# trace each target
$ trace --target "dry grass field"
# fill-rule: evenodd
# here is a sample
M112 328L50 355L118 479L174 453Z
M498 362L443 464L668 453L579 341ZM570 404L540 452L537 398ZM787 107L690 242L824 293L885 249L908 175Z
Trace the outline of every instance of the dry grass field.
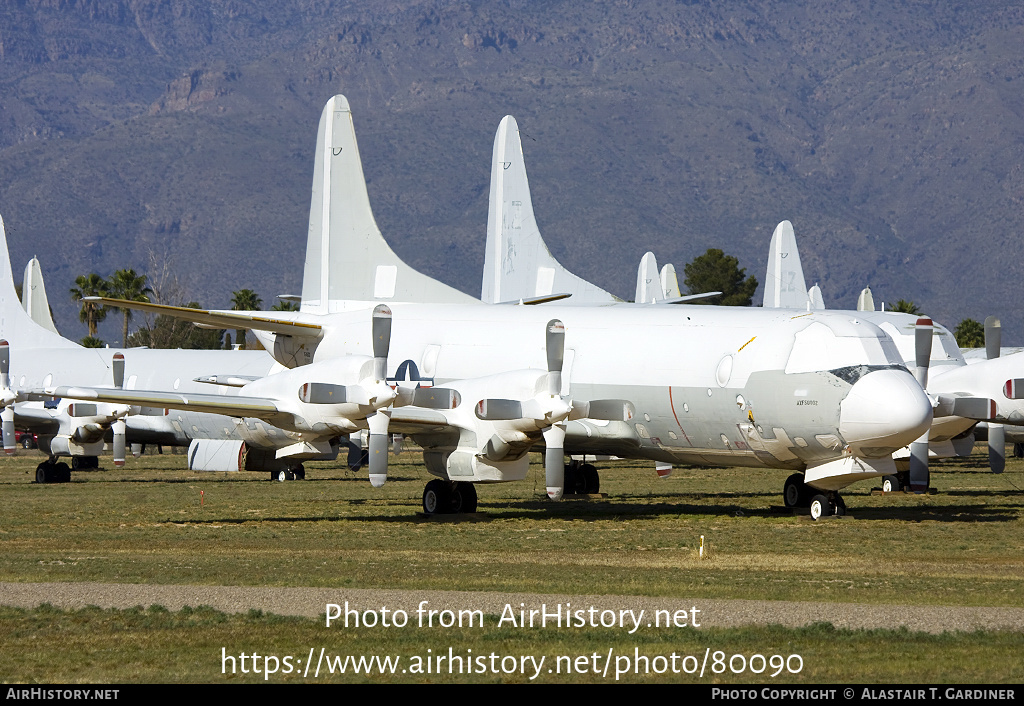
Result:
M364 476L332 464L308 464L306 481L275 483L258 474L201 474L184 471L184 456L169 454L130 459L125 470L80 471L68 484L38 485L32 482L39 456L32 452L1 460L0 582L60 582L485 591L663 597L685 599L737 599L876 604L883 611L906 605L1024 607L1024 462L1010 459L1006 474L990 475L981 456L933 467L933 496L872 495L869 483L857 484L844 493L850 516L821 521L779 510L784 472L746 469L677 469L671 478L660 480L648 463L603 463L602 488L606 498L550 503L543 495L543 471L538 465L525 482L481 487L477 516L432 520L421 515L420 496L428 476L412 451L393 460L391 479L383 489L372 489ZM0 611L0 631L9 636L0 673L2 681L205 681L222 679L219 646L236 644L247 634L261 649L303 652L339 635L310 620L188 611L186 615L149 611L62 611L45 609ZM693 631L667 638L585 629L562 632L542 629L503 636L502 630L448 631L445 642L479 652L498 645L517 650L603 652L641 645L655 653L734 649L750 654L781 644L802 653L808 666L797 675L783 674L773 681L1021 681L1020 632L958 633L954 638L904 631L843 631L818 627ZM346 635L346 649L423 653L438 635L409 629ZM40 656L68 639L83 644L74 653L93 655L85 664ZM518 675L459 676L461 681L527 681ZM124 629L136 636L134 658L122 655ZM725 673L715 680L745 682L754 675ZM667 674L646 680L697 681L693 676ZM391 675L388 679L447 681L438 677ZM540 680L565 681L566 676L544 674ZM191 671L171 668L180 661L195 666ZM697 555L701 536L705 537L705 557ZM575 674L574 681L608 678ZM829 623L827 611L813 619Z

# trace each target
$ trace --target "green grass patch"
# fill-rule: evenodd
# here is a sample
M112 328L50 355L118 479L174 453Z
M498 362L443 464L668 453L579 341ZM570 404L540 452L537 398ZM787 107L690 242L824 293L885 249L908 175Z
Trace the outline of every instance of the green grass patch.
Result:
M459 629L325 627L323 621L256 613L229 615L204 607L171 612L158 606L125 610L103 610L93 607L68 612L43 606L33 610L0 608L0 634L5 634L2 681L22 683L154 683L341 682L346 683L427 682L522 683L532 681L547 683L599 683L617 681L632 683L929 683L1020 683L1024 676L1019 634L985 631L935 635L899 630L845 630L823 623L797 629L776 626L722 629L678 629L626 635L620 630L497 627L497 616L489 616L482 627ZM368 657L391 657L394 671L372 664L369 675L349 661L343 674L336 659ZM276 658L276 671L268 677L266 657ZM252 654L260 655L255 674ZM612 650L607 675L603 668ZM463 660L449 662L450 654Z

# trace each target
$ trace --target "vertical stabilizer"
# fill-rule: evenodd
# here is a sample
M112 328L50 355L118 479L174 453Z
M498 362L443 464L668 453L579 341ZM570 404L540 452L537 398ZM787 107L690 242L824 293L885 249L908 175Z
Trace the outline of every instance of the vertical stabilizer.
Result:
M808 304L810 310L823 310L826 308L824 303L822 294L819 286L816 283L808 292Z
M872 293L869 287L865 287L860 294L858 298L857 307L857 311L874 311L875 309Z
M22 289L22 301L23 307L31 319L43 328L55 334L59 334L53 322L44 285L40 264L37 258L33 257L26 266L24 274Z
M312 313L327 313L345 308L345 302L409 302L450 303L475 301L472 297L422 274L405 264L387 244L375 222L370 205L356 140L350 107L345 96L336 95L327 102L319 122L303 283L301 310Z
M681 295L679 287L677 275L673 264L669 263L662 267L660 278L663 298L668 299L679 298Z
M0 254L0 338L9 341L12 350L21 350L32 348L76 347L77 345L42 327L32 320L23 308L16 291L2 217L0 217L0 244L4 250Z
M568 293L572 295L571 303L607 303L619 301L616 297L566 270L554 259L542 238L534 215L518 126L513 116L505 116L499 125L493 146L486 246L481 298L484 302L495 303L525 299L557 293Z
M792 225L789 221L781 221L772 234L764 291L763 306L774 308L806 308L808 301L808 295Z
M662 286L654 253L648 251L642 258L638 267L635 298L635 303L654 303L662 299Z

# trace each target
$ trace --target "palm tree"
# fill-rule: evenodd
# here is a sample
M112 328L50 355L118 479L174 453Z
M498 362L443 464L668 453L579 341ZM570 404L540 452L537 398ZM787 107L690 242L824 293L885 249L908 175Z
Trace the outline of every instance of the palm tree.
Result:
M69 289L72 299L77 302L82 302L80 313L80 322L87 324L90 338L95 338L98 324L106 319L107 309L96 302L83 301L85 297L100 296L108 296L108 282L96 273L78 276L75 281L77 287Z
M154 293L146 284L146 275L139 275L133 269L127 268L116 271L111 277L108 283L107 296L128 301L150 302L148 295ZM128 325L132 312L129 308L120 309L124 317L123 332L123 347L127 347L128 331Z
M233 292L233 296L231 301L233 310L242 311L258 311L262 305L262 301L255 291L250 289L242 289ZM237 329L235 339L240 348L245 348L246 329Z

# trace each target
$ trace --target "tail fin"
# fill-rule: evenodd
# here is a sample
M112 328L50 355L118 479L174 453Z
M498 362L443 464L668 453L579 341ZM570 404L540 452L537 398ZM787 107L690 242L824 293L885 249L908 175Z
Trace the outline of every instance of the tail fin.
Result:
M797 248L792 224L788 220L779 223L772 235L764 291L763 306L774 308L806 308L808 300L808 293Z
M33 257L26 266L24 274L22 289L22 301L23 307L31 319L43 328L55 334L59 334L53 322L51 315L42 275L40 264L37 258Z
M858 298L857 309L859 311L874 311L875 309L872 293L869 287L865 287L860 294Z
M494 142L492 162L487 232L481 299L488 303L526 299L557 293L570 293L573 303L607 303L619 301L616 297L566 270L554 259L542 238L535 219L517 123L512 116L505 116L499 125Z
M30 318L23 307L16 292L3 221L0 216L0 243L4 251L0 254L0 337L9 341L13 349L69 347L76 347L76 344L61 337L54 331L46 330ZM27 276L22 289L29 289L30 283ZM45 305L45 294L42 303Z
M395 301L441 303L472 302L474 298L414 270L403 262L386 243L373 217L357 146L351 111L347 99L342 95L336 95L327 102L319 122L304 273L301 310L313 313L327 313L345 308L345 302L390 302Z
M660 277L662 292L665 299L670 299L679 298L681 294L679 287L677 275L673 263L668 263L662 267Z
M642 258L638 267L635 297L635 303L654 303L663 299L662 285L658 270L656 259L652 252L647 252Z

